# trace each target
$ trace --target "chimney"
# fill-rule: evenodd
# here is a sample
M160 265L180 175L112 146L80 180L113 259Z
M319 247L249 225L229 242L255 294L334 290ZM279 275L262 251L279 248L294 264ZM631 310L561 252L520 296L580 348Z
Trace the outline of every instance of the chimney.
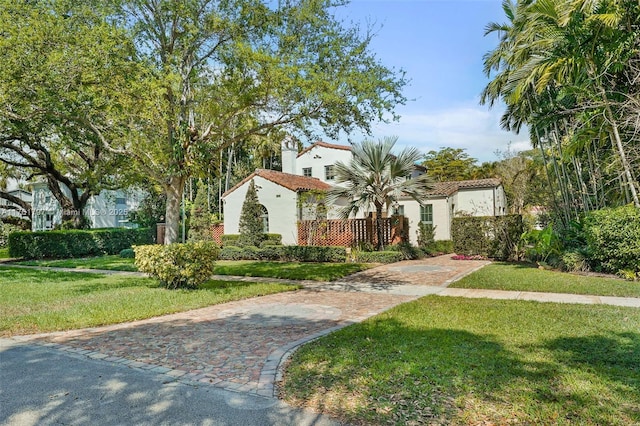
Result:
M283 140L281 149L282 163L282 172L293 174L297 174L296 171L296 159L298 154L297 143L292 137L288 136Z

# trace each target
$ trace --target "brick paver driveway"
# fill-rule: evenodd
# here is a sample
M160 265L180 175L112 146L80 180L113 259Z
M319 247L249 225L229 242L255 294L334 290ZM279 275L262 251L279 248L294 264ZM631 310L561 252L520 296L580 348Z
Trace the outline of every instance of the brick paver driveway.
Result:
M21 338L35 341L89 357L125 364L132 368L149 370L166 375L168 380L204 383L228 389L273 396L278 367L290 351L304 342L354 322L361 321L398 304L417 298L420 292L393 291L409 287L426 289L445 286L452 280L480 267L488 262L476 261L452 261L448 256L416 261L409 261L383 266L359 273L339 282L317 285L301 290L238 301L156 318L111 326L26 337Z

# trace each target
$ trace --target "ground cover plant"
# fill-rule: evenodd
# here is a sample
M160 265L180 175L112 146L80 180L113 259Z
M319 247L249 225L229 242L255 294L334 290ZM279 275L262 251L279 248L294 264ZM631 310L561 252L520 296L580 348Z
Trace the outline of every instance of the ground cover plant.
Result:
M375 265L360 263L320 263L306 262L302 263L294 262L239 261L217 261L214 269L214 273L220 275L250 276L300 280L329 281L341 278L348 275L370 268Z
M9 255L8 248L0 248L0 259L5 259L10 257Z
M75 272L63 272L4 267L0 268L0 336L6 336L72 329L124 322L193 309L220 303L295 289L296 286L268 283L234 282L218 280L207 281L195 290L169 290L162 287L157 281L150 278Z
M300 406L309 406L353 424L542 424L623 425L640 424L640 309L600 305L579 305L430 296L402 305L359 324L348 327L302 347L293 356L287 368L280 394L289 403Z
M640 297L640 284L619 279L595 276L589 276L551 271L542 269L526 264L495 263L485 267L474 273L450 285L455 288L466 288L523 291L563 293L608 296L631 297Z

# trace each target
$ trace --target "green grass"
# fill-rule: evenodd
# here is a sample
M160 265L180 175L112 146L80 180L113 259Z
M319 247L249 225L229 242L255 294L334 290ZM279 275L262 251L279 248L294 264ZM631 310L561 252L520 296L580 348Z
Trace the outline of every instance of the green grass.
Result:
M397 307L362 323L348 327L304 346L294 354L286 372L281 396L289 403L300 406L310 406L354 424L494 424L619 425L640 424L640 309L595 305L576 305L480 299L467 299L430 296Z
M118 255L105 255L105 256L82 258L51 260L34 260L17 262L17 264L31 266L54 267L70 268L91 269L113 270L124 271L137 271L137 269L132 258L122 258Z
M222 260L216 262L214 274L223 275L249 276L258 277L277 278L297 280L331 281L369 268L373 265L358 263L310 263L288 262L246 261L228 261ZM117 255L96 257L54 260L35 260L18 262L18 264L32 266L95 269L129 271L137 271L133 259L121 258Z
M243 282L209 281L196 290L167 290L151 279L142 277L108 276L100 274L73 272L60 272L0 267L0 336L5 336L71 329L118 323L198 308L220 303L295 289L291 285Z
M220 275L229 275L278 278L296 280L331 281L369 268L373 266L369 264L355 263L315 263L251 261L218 261L213 272Z
M8 248L0 248L0 259L5 259L10 258L9 253L9 252Z
M522 291L563 293L608 296L631 297L640 297L640 283L636 283L614 278L593 277L539 269L525 264L514 264L499 263L489 265L474 273L450 285L449 287Z

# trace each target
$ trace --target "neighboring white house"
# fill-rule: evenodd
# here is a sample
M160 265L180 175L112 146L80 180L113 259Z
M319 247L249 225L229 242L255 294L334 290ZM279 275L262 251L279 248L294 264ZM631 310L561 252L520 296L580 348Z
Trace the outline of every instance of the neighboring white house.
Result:
M128 222L128 216L131 211L137 209L144 195L138 190L106 190L90 198L84 211L85 218L89 219L91 228L136 227L137 225ZM37 182L32 185L33 190L32 213L32 231L50 230L62 222L63 211L58 201L53 195L45 182ZM66 186L60 185L65 195L70 196L70 192Z
M286 143L282 148L282 164L283 172L259 169L223 195L224 209L224 226L225 234L237 234L240 214L250 180L255 181L259 199L265 210L265 228L268 232L281 234L285 244L297 244L297 220L309 219L300 207L300 194L310 190L325 190L336 184L333 167L337 161L348 164L352 157L351 146L332 144L320 141L315 143L298 153L296 148ZM451 238L451 219L456 216L495 216L504 215L506 210L506 200L503 188L499 179L482 179L465 181L436 183L430 193L430 198L421 205L410 197L401 197L392 213L404 215L409 221L409 236L412 243L417 244L418 223L423 222L435 226L435 238L439 240L447 240ZM328 206L327 219L337 218L335 210ZM416 166L415 174L423 174L427 170L420 166ZM357 217L364 217L370 212L361 212Z
M17 217L23 217L21 213L23 210L22 208L10 201L0 198L0 219L4 217L12 216ZM12 190L7 191L7 193L19 199L28 203L32 202L32 193L21 188L17 188Z

